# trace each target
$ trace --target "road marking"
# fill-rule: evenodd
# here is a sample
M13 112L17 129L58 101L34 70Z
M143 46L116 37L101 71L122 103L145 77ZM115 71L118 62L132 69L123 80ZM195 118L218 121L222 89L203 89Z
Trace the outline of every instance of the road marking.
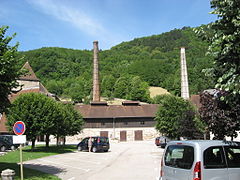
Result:
M62 166L66 167L70 167L70 168L82 170L86 172L90 171L90 169L88 169L80 168L68 165L65 165L61 163L56 163L51 161L40 159L38 160L41 161L50 163Z
M102 164L99 162L97 162L86 160L81 159L80 162L87 162L95 164ZM65 159L72 160L76 160L76 158L63 158Z
M74 180L76 178L74 177L70 178L67 180Z

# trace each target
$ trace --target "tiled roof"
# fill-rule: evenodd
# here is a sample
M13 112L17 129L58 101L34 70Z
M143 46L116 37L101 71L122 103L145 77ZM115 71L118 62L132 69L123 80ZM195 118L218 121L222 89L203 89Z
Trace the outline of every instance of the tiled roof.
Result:
M36 88L32 89L22 90L17 93L13 93L9 95L9 98L11 102L17 98L20 94L30 93L35 92L36 93L40 93L40 89L39 88Z
M130 106L120 105L102 105L104 106L96 105L76 105L75 108L82 114L83 118L117 118L136 117L155 117L156 111L157 113L158 105L156 104L146 104L142 105L134 105Z
M40 81L39 80L36 76L33 70L32 69L32 68L28 62L26 62L23 67L23 68L28 70L28 73L25 75L20 77L19 79L22 80L36 81Z

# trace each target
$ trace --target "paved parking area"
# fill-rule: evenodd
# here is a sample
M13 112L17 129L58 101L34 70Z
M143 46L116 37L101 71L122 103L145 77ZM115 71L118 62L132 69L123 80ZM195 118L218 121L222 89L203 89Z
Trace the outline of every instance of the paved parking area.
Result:
M64 180L122 180L124 179L129 180L154 180L158 179L159 175L160 162L163 151L163 149L155 146L154 141L141 141L137 142L131 142L111 143L111 148L109 152L105 153L97 153L81 152L75 151L75 152L52 156L29 161L24 162L24 166L30 168L36 169L45 172L56 175Z

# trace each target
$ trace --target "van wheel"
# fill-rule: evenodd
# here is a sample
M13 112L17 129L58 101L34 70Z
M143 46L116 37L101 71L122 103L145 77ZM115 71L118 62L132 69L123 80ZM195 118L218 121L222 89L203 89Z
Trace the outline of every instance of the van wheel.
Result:
M82 147L80 146L78 146L78 151L82 151Z
M6 148L3 144L3 146L1 146L0 151L4 152L5 150L6 152Z
M10 148L11 150L15 150L16 148L13 144Z
M97 152L97 148L95 147L93 147L92 150L95 154Z

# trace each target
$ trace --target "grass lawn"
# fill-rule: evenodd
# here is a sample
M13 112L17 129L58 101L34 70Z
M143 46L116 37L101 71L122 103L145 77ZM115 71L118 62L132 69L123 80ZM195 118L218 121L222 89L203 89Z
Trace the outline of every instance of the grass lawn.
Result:
M61 146L57 146L53 145L55 146L50 146L49 148L45 148L45 146L38 146L33 150L35 151L31 151L31 146L24 147L23 150L23 161L25 161L39 158L54 155L70 152L74 151L76 150L76 146L72 145ZM1 172L6 169L10 169L14 170L16 174L14 177L15 180L19 180L20 178L20 165L16 164L20 162L20 155L19 150L15 151L9 152L6 154L2 156L0 156L0 172ZM59 178L55 176L51 175L38 171L26 168L25 167L23 171L24 177L24 179L31 180L59 180Z

